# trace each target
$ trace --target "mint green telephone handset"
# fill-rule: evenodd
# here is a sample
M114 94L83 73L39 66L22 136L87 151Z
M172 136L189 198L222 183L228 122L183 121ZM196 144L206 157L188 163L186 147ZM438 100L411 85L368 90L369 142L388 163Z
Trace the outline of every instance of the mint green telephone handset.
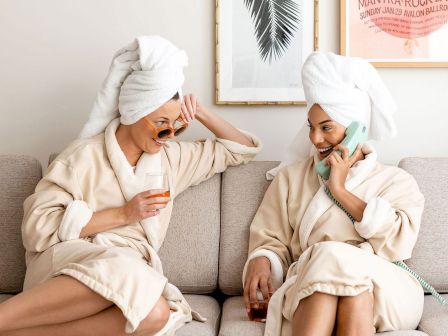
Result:
M351 156L359 143L364 143L367 139L368 131L366 127L361 122L353 121L347 128L345 133L346 135L341 144L342 145L348 148L349 156ZM326 158L320 161L316 166L316 170L319 175L326 180L329 178L331 169L326 163L328 156ZM343 154L339 151L335 151L340 155Z

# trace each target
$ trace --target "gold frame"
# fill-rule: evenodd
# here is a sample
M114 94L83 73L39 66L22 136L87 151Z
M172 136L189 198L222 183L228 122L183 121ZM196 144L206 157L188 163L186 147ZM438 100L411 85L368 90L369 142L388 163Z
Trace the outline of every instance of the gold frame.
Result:
M424 67L433 68L437 68L448 67L448 62L426 62L398 61L396 62L369 62L374 66L380 68L426 68ZM346 17L346 10L347 0L341 0L340 5L340 54L346 56L347 56L346 43L347 36L345 35Z
M220 76L219 71L219 62L218 58L220 41L219 30L219 13L220 15L219 1L223 0L215 0L215 104L218 105L272 105L279 106L302 105L306 105L306 101L219 101L219 94L220 90L219 83ZM313 27L314 31L313 36L313 50L316 51L318 50L318 31L319 17L318 13L319 5L319 0L313 0L314 4L314 23Z

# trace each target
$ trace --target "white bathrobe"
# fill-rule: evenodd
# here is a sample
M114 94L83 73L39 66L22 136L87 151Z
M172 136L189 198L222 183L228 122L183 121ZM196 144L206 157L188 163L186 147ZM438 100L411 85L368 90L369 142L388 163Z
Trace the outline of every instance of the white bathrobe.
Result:
M167 299L171 308L170 321L159 334L171 335L181 326L192 319L192 311L179 290L164 277L161 263L157 253L163 241L168 228L173 204L172 200L159 215L136 223L115 228L84 239L79 239L79 232L88 222L93 212L122 206L136 194L143 191L145 172L162 171L169 174L171 181L171 198L173 199L190 186L196 185L231 166L246 163L251 160L260 149L260 143L254 136L247 134L257 147L249 147L230 141L221 139L192 142L168 142L158 154L153 155L143 154L136 165L135 172L126 159L117 142L115 132L120 123L118 118L110 123L105 132L92 138L75 141L54 160L43 179L38 183L34 194L27 198L24 204L24 216L22 228L23 243L26 249L27 268L24 289L28 289L52 277L64 274L75 278L120 308L127 320L125 332L134 332L140 323L150 312L161 295ZM193 313L193 317L201 320L200 316Z
M367 158L358 162L350 169L345 188L368 203L361 222L352 223L346 214L325 194L323 183L314 170L318 159L317 155L306 160L283 168L269 187L251 225L249 248L249 260L263 255L270 259L274 286L278 288L270 300L266 325L265 335L291 335L293 317L300 301L318 291L337 296L354 296L366 291L372 292L374 304L374 327L378 332L403 329L415 329L420 321L423 308L423 291L417 280L410 274L391 262L409 259L417 239L424 203L424 199L413 177L398 167L384 166L376 161L376 152L366 143L363 148Z

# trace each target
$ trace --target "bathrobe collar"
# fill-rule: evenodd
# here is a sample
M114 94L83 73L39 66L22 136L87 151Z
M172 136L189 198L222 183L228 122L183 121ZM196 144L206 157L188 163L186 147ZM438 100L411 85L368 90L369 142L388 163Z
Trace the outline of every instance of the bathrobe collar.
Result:
M105 133L105 142L107 154L112 168L115 173L121 189L126 201L130 201L135 195L145 190L145 174L148 173L157 173L162 172L161 153L153 154L143 153L137 163L135 171L128 161L125 155L121 149L116 138L115 134L120 124L120 119L116 118L107 127ZM159 232L160 226L159 216L155 216L144 219L140 222L149 242L157 252L162 242ZM153 181L153 185L146 185L148 189L157 189L161 187L157 182Z

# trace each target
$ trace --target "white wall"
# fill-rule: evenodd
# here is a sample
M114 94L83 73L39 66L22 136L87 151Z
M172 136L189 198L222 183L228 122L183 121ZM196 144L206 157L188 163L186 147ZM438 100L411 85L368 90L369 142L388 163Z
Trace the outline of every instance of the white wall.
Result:
M98 89L106 73L113 53L138 35L160 34L188 52L190 64L186 71L185 92L194 92L207 105L238 126L259 135L264 144L264 151L258 156L258 160L278 160L305 117L304 107L262 107L214 106L214 0L132 0L80 0L76 1L60 0L0 0L0 97L1 107L0 138L0 153L17 153L35 156L44 163L51 152L60 151L76 137L87 117ZM403 156L448 156L448 69L396 69L379 69L381 75L392 92L399 106L396 118L400 135L392 141L379 143L380 158L383 162L396 164ZM339 1L320 0L320 50L339 51ZM185 137L191 139L207 135L207 130L196 124Z

